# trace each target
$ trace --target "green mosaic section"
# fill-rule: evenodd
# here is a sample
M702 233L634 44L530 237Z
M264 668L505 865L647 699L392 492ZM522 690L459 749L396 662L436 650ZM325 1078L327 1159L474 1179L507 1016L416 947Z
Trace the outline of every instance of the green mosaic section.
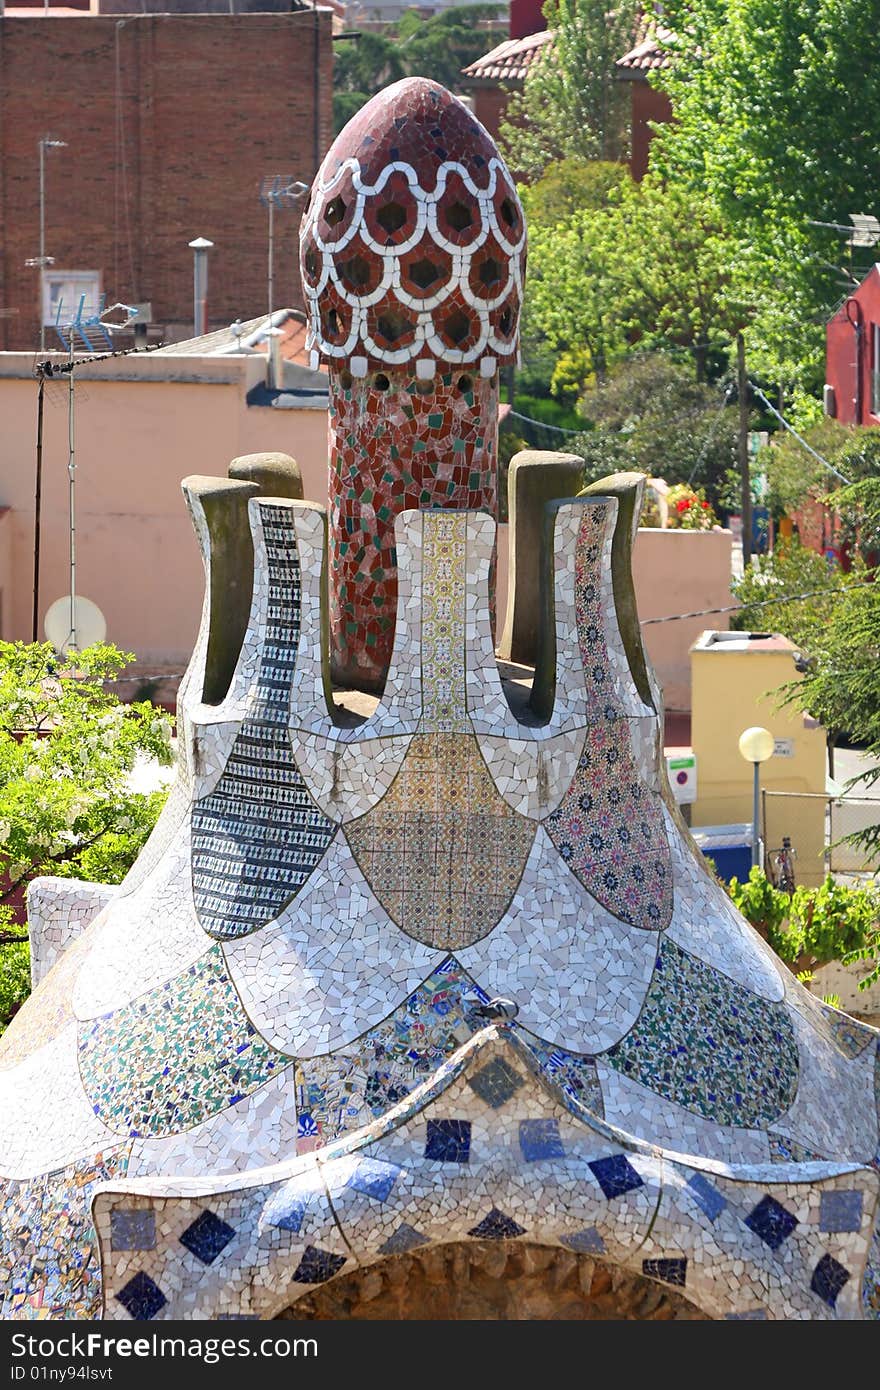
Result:
M798 1079L798 1051L793 1029L784 1006L758 997L665 939L660 946L655 972L640 1017L631 1032L603 1056L616 1070L674 1103L720 1124L763 1129L794 1102Z
M125 1146L27 1181L7 1181L0 1186L0 1316L5 1319L92 1319L100 1317L102 1289L97 1241L90 1215L91 1194L98 1183L125 1177L130 1146Z
M169 1135L194 1126L239 1101L291 1064L291 1060L265 1044L247 1019L217 946L184 972L124 1008L82 1026L79 1041L79 1064L84 1087L95 1112L112 1130L132 1137Z

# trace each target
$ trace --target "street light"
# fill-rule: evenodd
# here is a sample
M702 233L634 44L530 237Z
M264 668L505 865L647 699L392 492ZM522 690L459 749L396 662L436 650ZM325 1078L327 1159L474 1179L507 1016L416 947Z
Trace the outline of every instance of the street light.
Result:
M39 267L39 309L40 331L40 352L45 352L45 325L44 321L45 279L45 270L47 266L54 264L54 258L46 255L45 242L45 149L66 148L67 142L44 135L38 142L39 160L39 257L26 260L26 267Z
M760 726L752 726L741 734L738 743L739 751L744 760L753 764L754 771L753 782L752 864L753 867L759 865L759 809L760 787L760 765L772 757L775 750L775 741L771 732Z

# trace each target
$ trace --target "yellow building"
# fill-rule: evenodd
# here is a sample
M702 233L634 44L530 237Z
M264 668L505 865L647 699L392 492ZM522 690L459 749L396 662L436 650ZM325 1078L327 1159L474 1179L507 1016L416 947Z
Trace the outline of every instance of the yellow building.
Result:
M705 631L691 649L692 708L691 741L697 764L697 798L692 808L691 822L694 828L752 821L753 769L738 752L739 735L750 726L761 725L773 734L777 751L759 770L767 824L762 827L768 851L778 847L788 834L797 853L795 872L798 883L817 885L824 876L825 824L826 737L824 729L794 706L782 704L781 687L800 678L794 663L795 646L780 634Z

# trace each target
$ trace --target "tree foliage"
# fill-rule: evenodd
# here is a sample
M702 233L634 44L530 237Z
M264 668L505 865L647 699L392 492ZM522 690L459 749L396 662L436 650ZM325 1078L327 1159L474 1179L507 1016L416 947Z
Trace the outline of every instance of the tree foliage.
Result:
M512 167L528 179L539 177L550 163L573 156L583 159L618 160L625 156L628 146L629 92L616 79L615 63L632 45L640 5L639 0L620 0L610 7L605 0L547 0L543 10L555 38L526 76L523 91L512 98L501 133L502 147Z
M76 670L60 669L51 644L0 643L0 880L0 903L11 903L31 878L41 873L118 883L124 876L150 832L165 796L164 792L147 794L131 791L128 779L139 755L170 764L170 718L148 703L125 705L105 689L132 657L102 643L78 654Z
M616 365L605 384L587 391L581 400L581 412L601 430L617 434L626 445L627 466L673 483L690 483L697 488L704 488L713 506L717 504L721 484L736 458L736 412L725 405L725 389L696 382L691 364L655 352L639 354Z
M845 223L850 212L872 212L880 177L880 73L871 56L877 28L877 6L855 0L672 0L664 8L664 21L674 32L671 63L651 79L668 93L676 116L652 147L651 163L669 182L705 197L736 236L737 248L730 267L734 278L750 296L749 356L772 380L816 385L820 380L824 321L845 288L839 235L814 222Z
M880 956L880 891L872 885L862 887L837 884L829 874L819 888L797 887L792 895L776 890L759 867L752 867L747 881L740 883L735 877L729 882L728 891L735 905L794 973L809 972L834 960L848 964L860 960L877 961ZM867 988L880 974L880 962L860 983L859 988Z
M499 5L474 4L451 8L426 19L416 10L405 11L395 29L388 33L360 30L357 38L334 46L334 129L337 134L366 102L384 87L408 76L426 76L454 90L460 87L462 69L484 53L487 47L487 32L480 24L499 15Z

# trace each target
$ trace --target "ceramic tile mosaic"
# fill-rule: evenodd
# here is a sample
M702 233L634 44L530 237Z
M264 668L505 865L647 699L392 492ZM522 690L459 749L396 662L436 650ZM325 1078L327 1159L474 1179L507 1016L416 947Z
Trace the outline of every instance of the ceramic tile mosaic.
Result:
M443 733L415 737L392 789L374 810L346 828L346 838L365 877L380 903L402 930L424 944L454 950L471 944L492 930L507 910L522 876L535 834L535 825L513 813L492 784L473 737Z
M837 1191L868 1191L868 1173L840 1175L833 1165L820 1166L810 1181L786 1181L767 1191L756 1165L713 1172L666 1159L648 1146L624 1146L600 1124L578 1120L562 1105L559 1093L535 1072L528 1052L508 1028L489 1028L466 1044L388 1116L365 1127L349 1139L247 1179L213 1179L196 1192L174 1193L173 1184L127 1182L108 1188L94 1204L105 1273L105 1316L113 1318L271 1317L316 1284L390 1254L415 1250L435 1242L533 1238L539 1228L543 1243L592 1254L682 1290L711 1316L830 1319L858 1316L858 1281L867 1259L870 1231L866 1221L859 1232L828 1234L819 1225L821 1206ZM113 1249L113 1212L154 1211L166 1237L152 1249ZM195 1280L188 1241L193 1228L219 1233L223 1246ZM481 1074L501 1068L521 1080L502 1103L473 1084Z
M116 900L86 934L87 950L84 968L78 972L73 985L73 1005L76 1016L84 1021L121 1008L144 993L162 984L204 956L211 944L197 920L192 903L189 816L147 879L131 894Z
M702 1157L723 1162L767 1163L771 1157L769 1140L765 1130L714 1122L675 1102L615 1069L606 1058L598 1057L595 1064L601 1087L605 1119L624 1133L660 1146L672 1153Z
M442 960L445 953L425 947L398 931L374 896L341 834L305 889L269 928L223 945L228 970L249 1019L268 1044L297 1057L320 1055L344 1047L386 1017Z
M498 361L516 356L525 246L524 220L514 184L490 139L461 103L422 78L370 102L366 120L388 133L363 137L350 127L335 141L320 169L301 229L301 267L310 320L309 337L330 368L330 632L336 667L346 678L380 683L393 645L397 567L392 520L405 507L496 510ZM426 146L421 117L429 108L437 139Z
M664 808L667 836L671 849L674 908L667 934L669 940L743 987L769 1001L777 1002L783 999L786 969L758 934L736 910L724 889L711 878L702 855L677 824L668 808Z
M798 1052L794 1030L785 1009L757 998L667 940L660 943L656 970L638 1022L629 1035L606 1054L607 1064L665 1098L718 1123L756 1129L778 1119L793 1102L799 1079Z
M29 1054L26 1059L0 1073L0 1113L14 1117L14 1123L5 1123L0 1130L0 1177L22 1179L65 1166L88 1154L92 1154L118 1142L118 1138L94 1111L84 1090L77 1065L76 1025L72 1023L50 1041Z
M326 163L304 222L305 275L317 344L331 364L331 512L295 501L250 497L255 576L250 617L227 692L216 705L203 702L209 630L224 617L209 599L180 697L180 767L165 813L126 882L56 962L0 1041L1 1288L8 1317L271 1319L323 1284L397 1255L456 1243L529 1242L567 1268L577 1252L679 1292L712 1318L798 1320L875 1318L880 1310L877 1034L807 995L712 882L677 816L660 798L659 689L649 670L647 704L630 676L614 593L615 546L624 544L617 498L590 496L558 505L554 518L555 704L546 724L518 723L500 685L492 639L496 366L514 353L524 235L520 208L494 148L446 93L420 78L362 111ZM38 974L72 933L95 890L43 884L33 905ZM326 561L337 663L352 660L363 685L387 683L373 715L362 722L330 699L321 612ZM222 591L197 478L187 493L213 599ZM99 1254L87 1215L94 1183Z
M77 938L50 972L40 982L27 1001L27 1007L22 1009L13 1017L0 1038L0 1071L16 1066L46 1044L57 1038L75 1019L73 1008L73 991L77 978L90 949L89 935L88 931Z
M297 1117L293 1067L286 1067L259 1087L201 1123L166 1137L137 1139L132 1144L128 1172L131 1177L154 1176L199 1177L208 1172L232 1173L279 1163L297 1153Z
M790 1107L771 1125L774 1132L811 1150L846 1161L869 1163L877 1151L878 1135L877 1115L873 1103L874 1060L869 1049L849 1059L810 1026L799 1010L790 1007L789 1016L800 1054L798 1090ZM794 980L789 992L803 989Z
M119 1145L57 1172L6 1185L0 1216L0 1315L5 1319L88 1319L101 1316L102 1285L99 1255L90 1213L90 1201L96 1185L125 1176L127 1148ZM143 1217L154 1224L153 1212L144 1212Z
M116 1132L132 1137L167 1135L191 1127L239 1101L291 1063L263 1042L247 1019L225 969L219 947L214 947L202 960L162 987L114 1014L80 1026L79 1059L82 1081L94 1111Z
M246 713L223 773L212 793L194 803L192 822L192 867L194 904L201 924L211 936L222 939L245 935L272 920L310 877L337 829L315 804L298 774L287 737L287 712L299 630L299 567L295 534L288 510L263 504L259 510L269 575L262 657Z
M559 805L544 822L547 831L570 870L608 910L630 924L658 931L668 925L674 904L671 862L661 798L644 787L633 757L627 720L622 717L616 696L603 617L601 574L604 557L603 543L608 510L602 505L584 508L577 541L575 609L579 648L593 717L571 785Z
M527 865L507 914L486 938L459 952L462 963L488 993L511 998L519 1007L518 1022L548 1042L575 1052L590 1053L603 1052L631 1029L639 1014L654 970L657 953L657 936L615 918L595 900L566 869L543 827L539 827Z
M118 889L111 885L87 883L79 880L50 877L32 879L28 886L27 904L32 986L37 986L64 952L82 933L85 928L117 895Z

